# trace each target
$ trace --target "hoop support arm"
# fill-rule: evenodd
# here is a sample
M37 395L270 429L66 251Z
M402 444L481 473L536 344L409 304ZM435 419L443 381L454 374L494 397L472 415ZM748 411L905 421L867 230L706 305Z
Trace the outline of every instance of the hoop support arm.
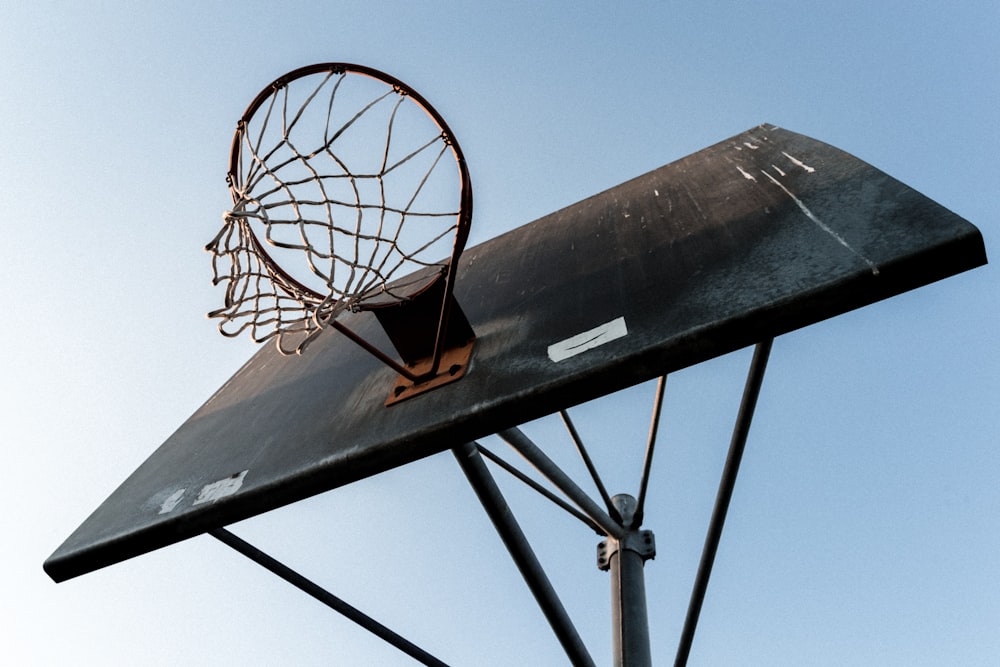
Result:
M581 489L519 429L512 428L501 431L497 434L535 467L543 475L580 507L603 530L605 535L618 538L625 534L625 529L618 523Z
M453 449L453 453L504 543L570 660L575 667L594 667L594 662L519 526L481 456L476 443L467 443Z
M448 667L447 664L438 659L349 604L281 563L224 528L219 528L208 532L212 536L316 599L422 664L431 667Z
M675 660L675 667L684 667L687 663L698 621L734 488L738 472L764 375L773 340L768 339L757 344L752 360L725 464L689 604Z

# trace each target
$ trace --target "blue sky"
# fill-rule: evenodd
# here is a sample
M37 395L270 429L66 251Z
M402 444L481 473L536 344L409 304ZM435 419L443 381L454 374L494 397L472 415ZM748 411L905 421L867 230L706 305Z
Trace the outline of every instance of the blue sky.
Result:
M224 179L234 122L262 85L294 67L321 61L357 61L409 82L438 108L459 138L471 168L476 204L471 243L486 239L766 121L844 148L980 226L992 257L1000 218L996 157L1000 144L1000 10L995 3L860 2L549 3L457 4L405 3L25 3L0 11L0 115L3 248L2 417L9 460L0 487L0 529L6 538L0 573L0 650L9 664L410 664L404 657L206 536L56 586L40 564L98 504L255 351L251 342L223 339L204 315L221 300L204 251L229 203ZM690 662L694 665L993 664L1000 653L1000 485L996 271L989 266L780 338L776 342ZM453 665L563 664L562 653L450 455L444 454L246 522L232 529ZM676 374L670 380L646 523L657 535L658 557L645 567L654 660L671 662L749 358L745 350ZM501 477L505 491L598 664L611 662L607 575L594 567L595 535ZM635 492L653 387L642 386L572 412L613 492ZM525 428L570 468L577 465L557 424L542 422Z

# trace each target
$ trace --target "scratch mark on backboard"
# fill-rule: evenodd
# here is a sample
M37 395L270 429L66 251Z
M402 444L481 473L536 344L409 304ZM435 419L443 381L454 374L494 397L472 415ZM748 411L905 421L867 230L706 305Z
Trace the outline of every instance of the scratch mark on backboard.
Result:
M737 166L738 171L742 174L745 179L750 180L756 182L757 180L752 174L746 171L741 167Z
M808 173L812 173L816 171L813 167L807 165L800 160L790 155L786 152L782 152L783 155L789 159L792 163L808 172Z
M855 249L842 237L835 231L824 223L797 197L792 192L773 176L765 170L761 172L771 180L771 181L785 192L797 205L802 212L815 224L826 233L834 239L841 245L863 261L869 266L873 275L879 275L879 270L876 264Z

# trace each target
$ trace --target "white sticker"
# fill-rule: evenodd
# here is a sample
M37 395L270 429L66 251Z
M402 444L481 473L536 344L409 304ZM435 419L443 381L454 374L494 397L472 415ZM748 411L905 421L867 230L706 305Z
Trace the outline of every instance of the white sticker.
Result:
M186 490L182 488L177 490L167 498L162 503L158 514L165 514L171 512L180 502L183 497Z
M241 487L248 470L245 470L224 479L208 484L202 488L197 498L194 500L193 505L197 505L209 502L213 502L225 497L235 494Z
M622 316L612 321L549 346L548 355L553 362L559 362L588 350L595 348L613 340L623 337L628 333L625 321Z

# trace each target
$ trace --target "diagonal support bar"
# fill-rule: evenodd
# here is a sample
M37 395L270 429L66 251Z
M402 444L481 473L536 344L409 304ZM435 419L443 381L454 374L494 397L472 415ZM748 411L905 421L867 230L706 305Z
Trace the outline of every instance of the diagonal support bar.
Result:
M480 453L520 481L571 515L575 517L599 534L603 534L601 528L589 517L573 505L546 488L488 449L478 444L477 449Z
M592 478L599 493L607 508L609 513L613 514L615 511L610 494L608 493L588 452L575 426L566 410L561 410L560 414L569 434Z
M468 443L453 449L453 453L529 587L549 623L574 667L594 667L594 663L567 613L509 508L480 454L476 443Z
M625 529L595 502L564 472L522 432L516 428L499 431L498 435L534 466L540 472L599 525L606 535L617 538L624 534Z
M695 632L734 488L738 472L764 375L773 340L768 339L757 344L752 360L725 464L691 596L675 660L675 667L684 667L687 663Z
M448 667L446 664L344 601L303 576L299 574L224 528L219 528L208 532L214 537L255 562L375 635L420 663L429 667Z
M660 377L658 381L644 459L634 523L635 527L641 525L643 520L645 500L650 476L656 440L659 430L659 424L666 387L667 375Z

